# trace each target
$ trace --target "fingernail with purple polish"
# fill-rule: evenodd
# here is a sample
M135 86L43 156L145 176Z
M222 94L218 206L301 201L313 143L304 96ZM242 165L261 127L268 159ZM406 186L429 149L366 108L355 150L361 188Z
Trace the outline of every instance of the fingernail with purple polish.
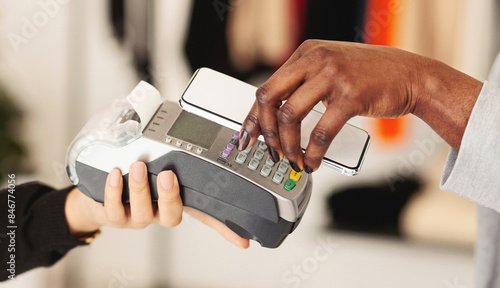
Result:
M269 148L269 153L273 162L278 163L280 160L279 154L274 148L270 147Z
M301 171L297 164L294 162L290 161L290 164L293 170L297 172L300 172Z
M246 149L249 143L250 139L249 134L245 131L243 130L240 134L238 149L238 150L242 151Z
M306 165L304 168L304 170L307 174L311 174L313 171L314 170L310 167Z

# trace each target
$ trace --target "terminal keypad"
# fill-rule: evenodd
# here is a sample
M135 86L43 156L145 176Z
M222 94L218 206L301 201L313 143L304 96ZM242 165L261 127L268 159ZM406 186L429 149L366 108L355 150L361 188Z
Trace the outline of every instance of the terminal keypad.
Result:
M219 155L226 160L230 157L234 157L234 161L239 165L245 165L246 169L259 173L263 178L268 178L277 185L282 185L285 190L293 190L300 178L302 173L290 169L289 161L285 158L278 163L275 163L270 156L268 151L268 147L263 141L258 141L252 146L242 151L238 151L235 149L238 145L239 136L239 132L234 132L232 137ZM235 153L230 153L234 151Z

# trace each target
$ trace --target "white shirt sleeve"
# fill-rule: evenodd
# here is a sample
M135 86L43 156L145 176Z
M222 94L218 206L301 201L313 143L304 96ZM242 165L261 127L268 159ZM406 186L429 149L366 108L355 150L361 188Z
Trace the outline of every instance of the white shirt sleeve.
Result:
M443 190L457 194L484 206L500 212L500 88L495 86L489 82L485 82L473 109L462 140L459 153L451 149L442 175L441 186Z

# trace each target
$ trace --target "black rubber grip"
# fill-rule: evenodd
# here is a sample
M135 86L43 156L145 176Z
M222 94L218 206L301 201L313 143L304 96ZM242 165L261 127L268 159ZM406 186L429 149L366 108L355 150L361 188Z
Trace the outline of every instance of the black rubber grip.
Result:
M156 181L157 174L164 170L172 170L178 177L183 205L197 209L219 220L236 233L242 237L258 241L263 247L274 248L278 247L299 221L295 223L287 221L279 217L277 204L275 199L270 193L256 185L225 169L182 152L171 152L147 164L148 168L150 187L153 200L157 200ZM104 200L104 190L107 173L78 162L76 168L80 181L78 186L81 191L102 204ZM122 198L123 202L128 202L128 173L124 178L124 192Z

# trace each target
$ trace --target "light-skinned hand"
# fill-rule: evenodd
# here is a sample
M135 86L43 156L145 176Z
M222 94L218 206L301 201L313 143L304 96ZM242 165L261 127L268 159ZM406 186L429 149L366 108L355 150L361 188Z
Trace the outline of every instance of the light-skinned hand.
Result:
M197 210L187 207L183 207L176 175L171 171L164 171L158 174L157 180L158 200L152 203L148 180L146 165L142 162L135 162L130 166L129 183L129 204L125 204L121 201L123 182L121 172L117 169L112 170L109 174L106 181L104 205L96 202L85 195L75 188L67 196L65 208L66 218L71 234L77 237L91 233L103 226L122 228L142 229L153 223L157 223L168 228L175 227L181 222L183 211L215 230L230 242L241 248L248 248L249 240L240 237L219 221Z

